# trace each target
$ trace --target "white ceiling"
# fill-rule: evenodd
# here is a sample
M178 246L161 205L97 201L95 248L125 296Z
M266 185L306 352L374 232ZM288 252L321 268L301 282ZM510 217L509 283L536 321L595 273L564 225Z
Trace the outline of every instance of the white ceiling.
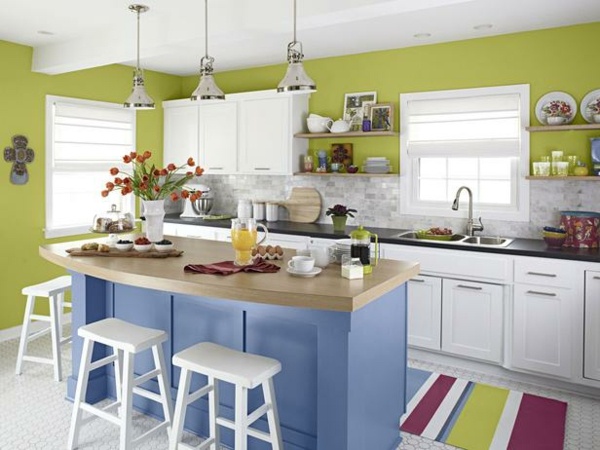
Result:
M297 39L303 43L305 60L475 38L509 33L600 21L600 0L298 0ZM116 63L135 66L136 50L136 17L127 7L135 1L105 0L93 2L86 0L0 0L0 39L34 47L33 71L55 74ZM293 0L209 0L209 54L215 57L215 72L281 63L285 61L287 43L293 39ZM141 68L179 75L197 74L200 58L204 53L204 0L138 0L151 8L141 18Z

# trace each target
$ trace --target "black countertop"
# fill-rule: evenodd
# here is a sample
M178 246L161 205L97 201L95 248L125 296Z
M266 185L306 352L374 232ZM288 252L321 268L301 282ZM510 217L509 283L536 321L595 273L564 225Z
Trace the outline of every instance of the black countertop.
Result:
M463 244L441 243L435 241L399 239L395 236L407 230L386 228L366 227L367 230L378 235L379 242L412 246L437 248L489 253L507 254L600 263L600 253L599 249L549 248L542 239L526 239L516 238L506 247L471 246ZM271 232L284 234L331 239L349 238L349 234L355 227L348 226L345 233L334 231L332 224L316 223L301 223L285 221L263 222ZM172 223L223 228L230 228L231 220L204 220L200 218L180 218L178 214L167 214L164 222Z

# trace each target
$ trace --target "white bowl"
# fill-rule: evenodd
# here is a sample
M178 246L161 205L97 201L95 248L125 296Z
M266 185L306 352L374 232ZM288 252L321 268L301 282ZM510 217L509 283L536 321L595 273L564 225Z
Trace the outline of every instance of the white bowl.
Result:
M307 120L307 125L309 132L314 133L325 133L329 131L326 125L331 119L326 117L312 118L308 117Z
M130 242L131 243L116 243L115 246L117 250L124 251L128 251L132 249L134 244Z
M156 251L161 252L167 252L173 249L174 248L174 244L173 243L169 244L160 244L154 243L154 247Z
M133 246L136 251L141 252L146 252L152 249L153 244L143 244L145 245L135 244L135 242Z

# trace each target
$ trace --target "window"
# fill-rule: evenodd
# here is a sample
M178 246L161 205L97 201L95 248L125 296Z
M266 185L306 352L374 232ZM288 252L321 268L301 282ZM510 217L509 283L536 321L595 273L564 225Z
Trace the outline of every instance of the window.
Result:
M121 157L135 148L135 111L122 108L122 104L117 104L53 96L46 96L46 214L45 237L49 238L88 233L95 215L110 210L111 204L116 204L118 209L124 212L132 212L134 207L134 196L123 196L118 192L114 192L105 199L99 194L110 179L109 169L116 166L125 168Z
M529 151L529 135L525 128L529 122L529 85L515 85L509 86L404 94L400 94L401 116L401 190L400 211L404 214L456 217L462 213L451 211L451 204L460 186L467 186L472 190L474 207L478 213L487 218L504 220L529 221L529 189L525 177L528 173ZM461 208L463 213L466 218L466 208Z

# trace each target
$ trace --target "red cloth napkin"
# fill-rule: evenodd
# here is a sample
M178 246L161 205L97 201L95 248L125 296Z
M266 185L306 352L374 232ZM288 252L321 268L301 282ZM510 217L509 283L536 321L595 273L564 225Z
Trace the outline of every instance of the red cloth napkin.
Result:
M203 265L199 264L189 264L184 267L184 271L203 274L228 275L240 272L274 273L280 270L280 267L274 264L258 259L256 262L250 265L240 266L235 265L233 261L226 261Z

